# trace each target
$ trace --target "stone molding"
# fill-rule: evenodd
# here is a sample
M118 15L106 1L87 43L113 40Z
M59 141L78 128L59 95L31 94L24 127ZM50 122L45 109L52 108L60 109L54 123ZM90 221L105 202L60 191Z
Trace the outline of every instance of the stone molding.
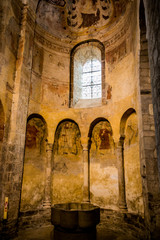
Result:
M63 40L50 34L39 25L36 22L36 16L32 9L28 8L27 20L27 24L34 30L35 27L35 40L43 46L53 50L57 52L68 54L69 54L72 48L77 44L83 41L89 39L87 35L84 40L84 37L83 40L78 37L74 40L71 39L71 41L67 40ZM129 31L130 27L130 19L132 14L131 10L132 10L131 6L133 5L129 4L128 3L126 14L122 17L118 23L117 22L112 26L110 30L103 34L103 39L102 39L97 36L97 40L98 38L104 45L107 50L108 51L112 50L117 45L121 42L123 42L126 37L126 35ZM35 26L36 23L36 28Z
M38 26L36 26L35 33L35 38L36 42L37 42L48 48L61 53L69 54L72 47L73 46L68 47L70 46L65 46L66 43L61 41L60 39L56 38L53 36L49 34L41 28Z
M125 19L122 19L122 22L119 22L116 26L116 30L112 33L114 34L110 33L107 35L109 36L103 43L104 45L107 50L107 51L111 51L113 49L117 46L124 41L125 37L126 39L128 35L129 37L130 32L130 28L131 16L132 14L130 10L129 12Z
M34 31L35 27L36 15L33 11L32 9L28 8L27 17L27 23L30 28Z

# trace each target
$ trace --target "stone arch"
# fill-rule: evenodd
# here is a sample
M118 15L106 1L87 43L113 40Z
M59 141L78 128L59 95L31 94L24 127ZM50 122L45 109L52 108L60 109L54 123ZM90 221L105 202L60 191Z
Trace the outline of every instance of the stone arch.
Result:
M21 203L21 207L20 211L25 211L38 209L42 207L44 198L45 180L45 174L46 152L46 143L48 133L47 126L46 122L42 116L38 114L32 114L27 118L26 132L25 151L24 162L23 181L22 186Z
M61 131L63 127L66 129L72 129L73 126L75 126L78 133L78 138L82 137L81 136L80 130L78 125L74 120L67 118L65 119L64 119L58 123L55 133L54 142L54 151L56 151L57 150L58 152L58 147L57 143L58 144L57 140L60 136L60 132L58 131ZM76 153L78 150L79 149L75 150L75 155ZM72 147L70 146L69 148L71 149ZM72 146L72 143L68 144L70 145L71 144ZM68 150L67 153L69 150L68 148ZM69 136L68 137L69 139Z
M125 135L125 130L126 122L128 118L132 113L136 113L135 109L131 108L127 109L129 110L125 110L127 111L122 115L120 123L120 137L126 136Z
M69 106L71 107L76 106L76 104L80 99L81 98L77 96L75 99L75 93L76 95L74 88L75 83L74 74L74 67L75 63L74 58L75 60L75 54L80 50L84 48L91 47L92 47L95 49L100 50L100 54L101 70L101 83L102 93L101 102L99 103L104 103L106 98L105 93L106 92L105 89L105 48L103 44L98 40L94 39L90 39L79 43L75 46L73 48L71 51L70 58L70 67L71 65L70 72L70 91L69 102L70 100ZM77 106L80 106L81 108L82 103ZM92 107L92 104L89 100L89 102L91 105ZM94 106L95 104L95 99L94 101ZM96 104L98 104L97 101ZM93 99L92 100L93 102Z
M42 150L43 152L42 147L43 149L46 141L47 141L48 131L47 124L44 118L39 114L33 113L35 114L31 114L27 119L26 132L26 140L25 144L27 148L31 144L33 148L33 146L34 146L38 144L40 146L36 146L40 148L40 152ZM30 143L29 142L29 139L27 139L27 134L30 132L33 136L33 141L35 141L36 141L36 136L40 135L38 134L39 130L40 130L41 132L41 137L39 136L41 139L37 140L37 143L35 142L32 145L32 142ZM38 131L37 129L39 128L39 129ZM27 143L28 145L27 147Z
M95 126L97 124L101 121L109 121L107 119L103 117L98 117L100 118L96 118L90 125L89 132L88 133L88 137L91 138L93 129Z
M63 119L58 125L55 132L54 145L53 149L52 164L52 188L51 192L52 198L52 204L59 202L76 201L82 201L83 197L83 160L82 155L81 136L78 124L74 121L70 119Z
M122 148L123 163L122 168L124 168L125 190L126 200L127 206L129 211L138 213L143 214L143 206L142 191L142 187L140 171L140 160L139 147L138 126L138 121L136 112L133 108L129 108L123 115L121 119L120 130L120 138L122 142L123 147Z
M118 171L116 161L115 148L114 144L112 128L110 123L107 119L103 118L97 118L91 123L89 132L88 136L89 136L90 145L89 152L90 186L90 198L92 202L101 206L102 207L117 209L118 195Z
M105 118L101 117L96 119L90 124L90 127L88 135L89 141L91 141L92 143L93 133L95 126L102 123L103 126L106 125L105 127L108 126L108 130L104 132L105 131L100 131L99 136L101 138L102 138L101 140L100 149L103 149L104 146L104 148L105 149L109 149L110 145L109 140L109 134L112 138L113 141L113 133L112 128L110 122ZM103 135L103 134L105 135L103 139ZM89 146L91 144L90 142ZM115 144L113 143L112 143L113 145ZM102 145L104 144L104 145L103 147ZM109 144L108 146L106 145Z

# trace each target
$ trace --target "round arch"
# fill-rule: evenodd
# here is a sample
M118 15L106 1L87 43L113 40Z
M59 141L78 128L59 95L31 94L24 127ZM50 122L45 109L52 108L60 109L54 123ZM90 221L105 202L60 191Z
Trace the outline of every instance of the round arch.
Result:
M43 117L44 116L40 116L42 115L35 113L33 113L29 115L27 119L27 123L31 120L31 119L36 118L40 119L44 124L46 129L46 136L48 136L48 127L46 121ZM27 126L27 124L25 125Z
M91 138L93 129L95 126L97 124L102 121L105 121L109 123L111 127L111 124L110 123L106 118L102 117L98 117L100 118L96 118L90 125L89 132L88 133L88 137ZM112 130L112 127L111 128Z
M58 124L56 128L55 133L56 134L58 127L63 123L67 121L71 122L75 124L76 124L77 128L78 127L80 134L81 135L80 129L78 124L72 119L68 118L64 118L66 119L61 120Z
M129 109L125 111L125 112L122 116L120 122L120 137L124 137L125 135L125 128L126 122L128 118L132 113L136 113L135 109L131 108L129 108Z
M101 88L102 94L100 99L102 99L100 103L104 103L106 98L105 89L105 48L103 44L99 40L95 39L88 39L90 40L83 41L74 46L72 50L71 49L70 60L70 84L69 88L70 88L69 102L69 106L71 107L75 106L78 101L78 100L82 100L82 96L80 96L80 89L81 89L78 76L77 79L75 79L74 74L75 56L76 52L84 48L88 48L92 47L95 49L100 50L100 60L99 60L101 63ZM81 65L83 64L79 62L80 66ZM92 98L89 100L94 100ZM78 95L76 93L77 91ZM74 88L76 89L75 91ZM75 87L73 86L75 85ZM77 77L77 74L76 75Z

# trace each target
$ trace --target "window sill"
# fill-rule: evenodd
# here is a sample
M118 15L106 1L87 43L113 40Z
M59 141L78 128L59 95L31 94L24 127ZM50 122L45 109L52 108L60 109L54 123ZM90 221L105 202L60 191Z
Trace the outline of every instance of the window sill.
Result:
M72 106L74 107L72 108L84 108L97 107L102 106L102 98L98 98L96 99L82 99L78 100L78 102Z

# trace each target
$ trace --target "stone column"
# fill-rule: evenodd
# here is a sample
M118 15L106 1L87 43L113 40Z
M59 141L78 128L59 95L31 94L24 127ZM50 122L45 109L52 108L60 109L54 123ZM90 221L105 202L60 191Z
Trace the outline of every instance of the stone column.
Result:
M51 162L53 149L53 145L50 143L48 143L46 149L47 156L46 157L46 173L45 178L46 176L45 183L45 192L44 192L45 194L43 204L43 208L50 208L51 206Z
M83 188L84 186L83 195L83 201L85 202L89 202L90 200L90 195L89 191L90 193L89 180L89 150L87 142L86 144L82 144L83 148L83 155L84 171L84 184Z
M119 191L119 208L122 210L126 211L127 209L126 199L125 186L125 181L124 164L124 147L123 149L124 143L124 137L120 137L120 139L117 145L117 155L118 171L118 175Z

